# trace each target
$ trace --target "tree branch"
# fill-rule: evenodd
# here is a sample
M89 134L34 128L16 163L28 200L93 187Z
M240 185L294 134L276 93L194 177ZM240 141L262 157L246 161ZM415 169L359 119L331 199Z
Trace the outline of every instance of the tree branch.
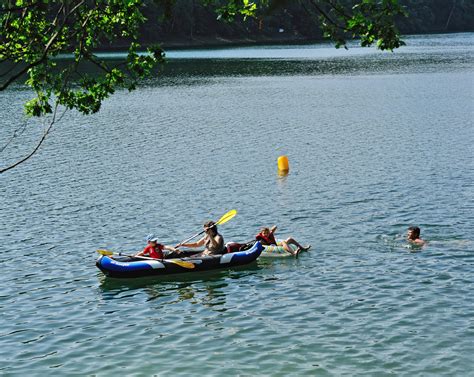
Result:
M456 5L456 0L453 0L453 4L449 15L446 23L445 30L447 30L452 16Z
M309 1L317 11L319 13L330 23L337 28L343 30L345 30L345 28L340 25L329 16L316 1L312 0L309 0Z
M52 120L44 132L43 135L36 146L28 155L11 165L4 168L0 169L0 174L12 169L26 161L34 155L42 145L52 128L55 123L56 119L57 111L59 103L57 102L56 102Z
M333 9L342 17L344 18L348 18L351 17L347 12L346 14L344 7L340 4L333 0L328 0L328 2Z
M85 0L82 0L77 4L67 13L62 21L62 23L58 29L51 37L47 43L44 49L41 57L36 61L27 65L21 70L4 82L0 87L0 91L5 90L9 85L20 77L24 74L30 69L40 64L46 60L49 50L54 42L60 34L66 23L69 17L82 5L83 5Z
M24 74L30 69L40 64L46 59L47 52L46 50L42 57L38 60L32 63L27 65L22 69L18 72L5 81L1 86L0 84L0 91L2 91L6 89L9 85L15 81Z
M14 139L18 136L22 135L26 128L27 124L26 120L25 122L15 129L12 136L11 137L6 143L3 147L0 148L0 153L2 153Z
M39 5L39 2L34 2L28 5L11 7L7 8L0 8L0 12L6 13L9 12L23 11L24 10L33 7L37 7L35 6Z

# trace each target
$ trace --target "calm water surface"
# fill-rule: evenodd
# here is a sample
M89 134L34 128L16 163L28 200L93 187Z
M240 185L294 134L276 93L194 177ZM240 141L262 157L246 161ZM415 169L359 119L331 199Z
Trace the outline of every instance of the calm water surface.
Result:
M167 67L132 93L121 91L105 103L100 113L87 117L67 112L38 155L23 166L0 176L0 269L0 375L239 375L310 376L375 375L380 376L473 375L474 333L474 186L474 34L407 37L407 46L392 54L354 48L347 52L324 45L261 47L214 50L170 52ZM244 268L160 279L108 280L94 267L98 247L134 252L144 247L144 235L154 231L167 243L174 243L198 231L203 220L216 219L234 207L240 214L220 229L227 241L251 239L260 226L278 224L281 237L291 235L314 248L297 259L263 260ZM30 93L20 86L0 94L0 146L19 134L0 155L2 166L27 153L41 134L42 124L36 121L25 122L18 114ZM402 238L408 225L418 224L429 244L421 249L408 249ZM287 153L292 170L286 178L276 175L276 158Z

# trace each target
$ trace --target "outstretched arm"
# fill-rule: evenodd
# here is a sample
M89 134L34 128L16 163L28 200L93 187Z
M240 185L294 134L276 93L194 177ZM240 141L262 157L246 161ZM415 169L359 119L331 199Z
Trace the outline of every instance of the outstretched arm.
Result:
M163 246L163 250L166 250L174 252L179 252L179 250L174 247L165 245Z
M140 252L136 253L135 256L144 256L145 254L145 252L146 248Z
M205 244L205 236L198 241L194 243L187 243L179 244L175 247L177 248L182 246L185 247L194 248L202 246Z

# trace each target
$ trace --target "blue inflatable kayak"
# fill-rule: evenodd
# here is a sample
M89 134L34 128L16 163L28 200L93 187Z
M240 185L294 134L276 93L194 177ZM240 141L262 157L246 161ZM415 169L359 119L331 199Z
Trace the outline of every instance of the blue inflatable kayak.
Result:
M256 242L252 247L247 250L238 251L214 256L192 256L180 258L160 259L153 260L149 259L145 260L131 257L117 256L102 256L97 260L96 265L106 276L118 278L128 278L150 276L159 276L171 274L195 272L239 266L251 263L259 257L263 248L260 242Z

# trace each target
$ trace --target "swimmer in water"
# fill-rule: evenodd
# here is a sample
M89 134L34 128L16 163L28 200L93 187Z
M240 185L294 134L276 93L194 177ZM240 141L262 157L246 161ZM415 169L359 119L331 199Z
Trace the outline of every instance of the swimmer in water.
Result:
M407 235L407 239L410 243L415 245L422 246L426 244L426 243L427 242L420 238L420 229L421 228L414 226L408 228Z

